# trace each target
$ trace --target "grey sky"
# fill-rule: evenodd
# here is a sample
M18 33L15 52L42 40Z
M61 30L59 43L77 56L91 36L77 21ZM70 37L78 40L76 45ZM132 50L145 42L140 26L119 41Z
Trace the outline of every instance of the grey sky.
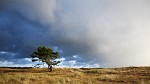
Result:
M150 59L150 41L149 37L150 33L150 9L149 11L150 5L150 0L79 0L81 1L73 0L31 0L33 1L27 0L22 1L18 0L13 0L11 1L7 0L5 1L1 1L0 8L0 39L2 39L0 43L0 51L3 51L16 54L12 57L8 54L0 54L2 61L6 61L14 62L13 59L20 59L29 58L31 53L37 46L41 45L45 45L51 47L58 47L58 49L64 51L60 54L67 60L64 61L73 61L76 65L80 64L81 65L90 62L91 65L98 64L102 67L130 66L150 66L150 61L147 59ZM73 56L78 55L80 59L74 59Z

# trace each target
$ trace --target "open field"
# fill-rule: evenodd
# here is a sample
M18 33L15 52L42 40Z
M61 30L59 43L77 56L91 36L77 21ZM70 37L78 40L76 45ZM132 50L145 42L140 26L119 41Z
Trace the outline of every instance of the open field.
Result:
M45 68L31 68L25 69L19 68L21 69L9 68L0 68L0 84L150 84L150 67L127 67L125 68L79 68L81 69L75 68L56 68L52 71L54 72L49 72L49 70Z

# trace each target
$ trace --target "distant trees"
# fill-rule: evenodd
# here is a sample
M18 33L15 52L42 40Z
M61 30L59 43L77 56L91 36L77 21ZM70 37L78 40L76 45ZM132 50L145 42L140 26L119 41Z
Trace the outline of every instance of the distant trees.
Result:
M55 61L53 60L59 57L59 52L55 52L50 48L48 48L44 46L39 46L41 47L38 47L36 51L35 51L31 54L32 60L32 62L39 61L39 62L43 62L44 64L44 62L48 65L48 69L51 71L52 71L52 67L53 65L57 65L57 64L61 62L59 61Z

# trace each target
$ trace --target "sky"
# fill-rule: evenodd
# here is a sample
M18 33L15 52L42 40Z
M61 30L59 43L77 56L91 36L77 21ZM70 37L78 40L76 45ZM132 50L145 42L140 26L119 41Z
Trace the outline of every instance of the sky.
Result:
M60 58L56 60L61 60L60 67L115 67L138 66L150 66L150 37L150 1L148 0L79 0L81 1L75 0L1 0L0 3L0 66L33 66L34 64L31 60L30 56L34 50L38 47L43 45L51 48L56 51L60 52Z

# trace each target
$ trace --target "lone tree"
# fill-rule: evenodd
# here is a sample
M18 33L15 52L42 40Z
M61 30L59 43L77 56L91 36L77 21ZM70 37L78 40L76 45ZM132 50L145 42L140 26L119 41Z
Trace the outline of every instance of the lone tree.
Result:
M31 54L32 60L32 62L39 61L39 62L43 62L44 63L45 62L48 66L48 68L51 72L52 70L52 65L57 65L57 64L61 62L59 61L55 61L53 60L59 57L59 52L55 52L50 48L44 47L46 46L40 46L42 47L38 47L36 51L35 51Z

